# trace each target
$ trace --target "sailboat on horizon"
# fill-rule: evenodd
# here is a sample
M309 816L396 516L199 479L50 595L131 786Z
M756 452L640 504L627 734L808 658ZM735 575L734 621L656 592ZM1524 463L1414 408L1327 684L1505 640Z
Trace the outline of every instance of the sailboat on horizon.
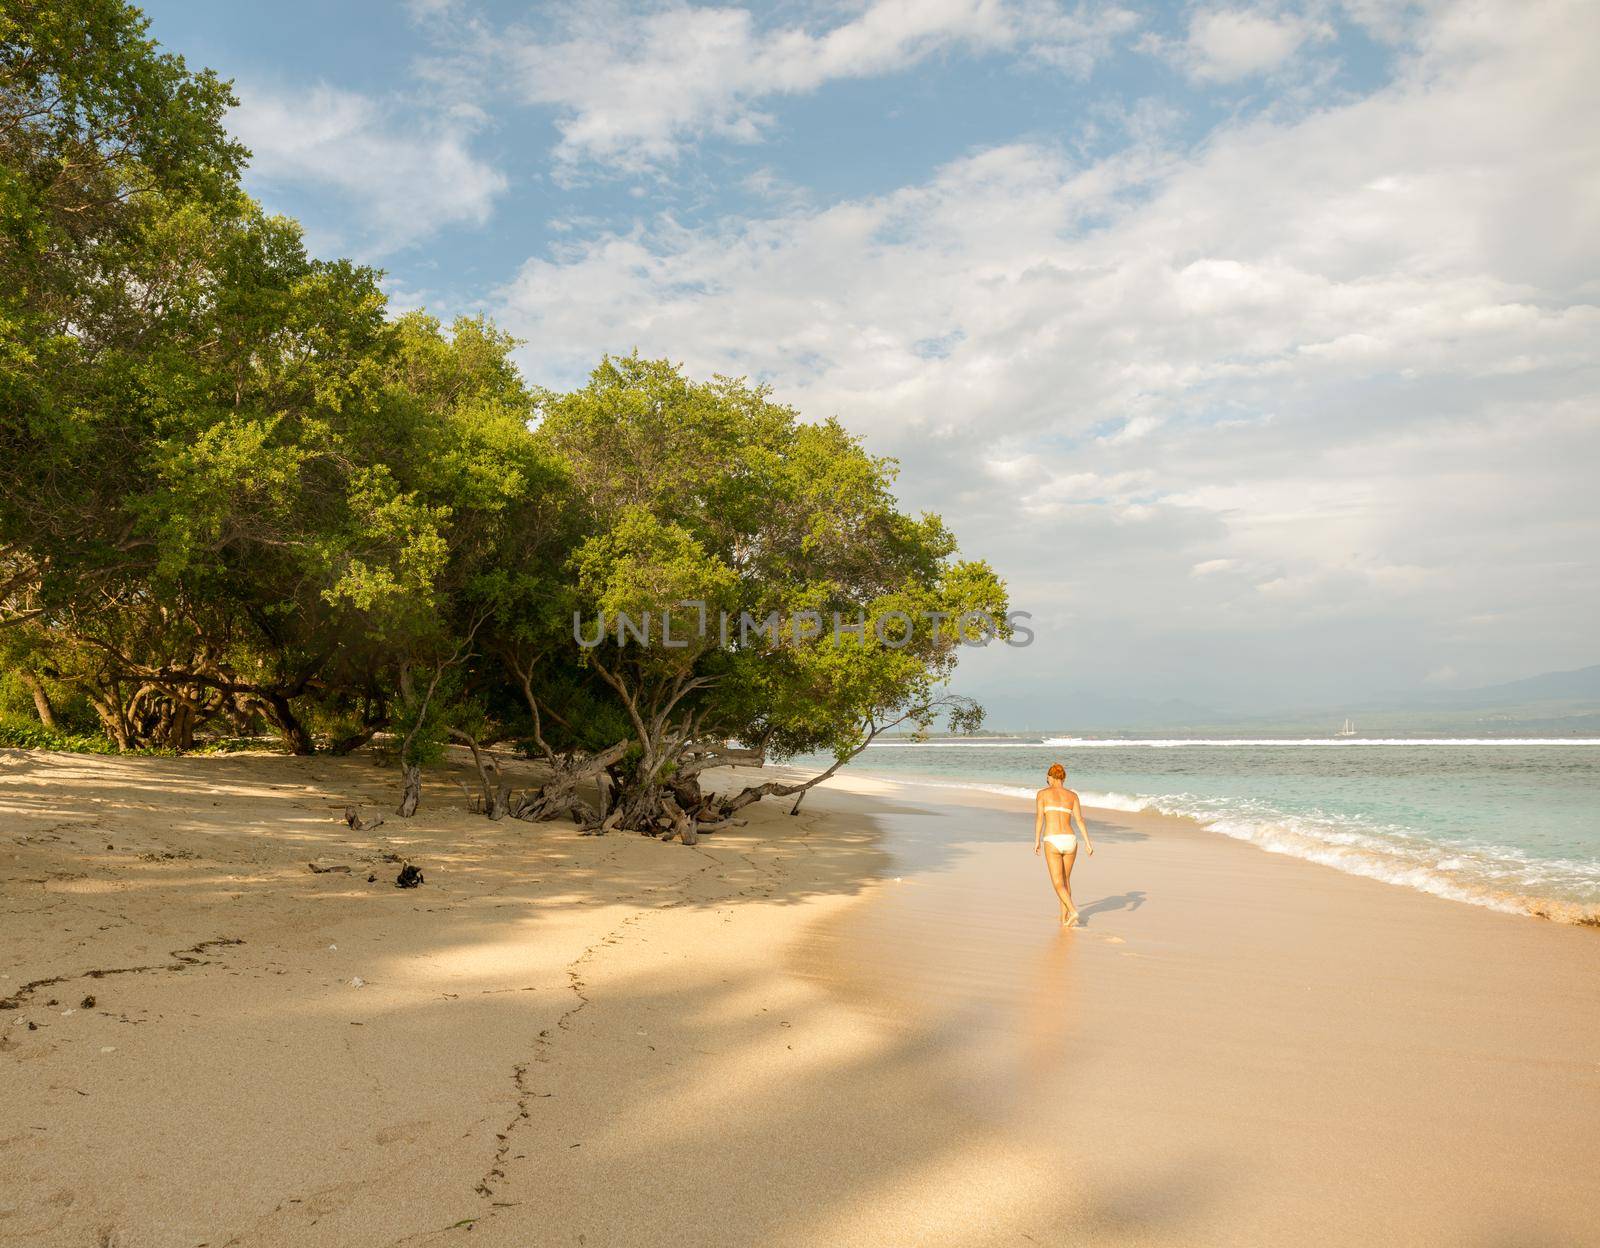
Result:
M1347 717L1344 722L1343 727L1333 735L1344 738L1358 736L1357 731L1351 719Z

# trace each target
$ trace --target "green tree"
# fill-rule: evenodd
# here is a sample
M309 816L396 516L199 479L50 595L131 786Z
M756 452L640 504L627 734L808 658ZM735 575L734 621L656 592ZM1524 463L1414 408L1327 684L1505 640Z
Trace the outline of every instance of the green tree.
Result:
M14 0L0 14L0 620L5 699L26 697L47 726L60 704L92 711L117 746L189 748L198 732L272 725L294 751L354 749L387 730L395 739L404 814L417 809L422 767L455 740L473 753L487 814L601 819L582 792L603 775L617 791L610 825L692 830L758 797L807 787L764 783L722 800L706 796L697 778L741 741L755 757L827 750L839 766L891 725L975 724L978 708L946 691L962 642L1005 615L1005 588L986 565L963 561L939 517L905 515L892 493L895 470L831 420L809 425L762 387L725 377L697 383L663 360L604 359L586 386L568 394L529 391L511 359L515 342L483 320L391 315L373 269L307 255L297 224L264 214L237 185L245 152L224 133L229 85L156 49L137 10L119 0ZM509 741L548 766L548 782L513 802L492 750ZM574 640L573 617L611 622L595 645ZM655 632L650 641L615 631L624 618ZM902 618L905 635L890 643L877 625ZM832 637L835 617L863 632ZM749 634L737 620L779 621Z
M246 152L223 131L223 115L235 101L227 84L157 49L138 10L120 0L14 0L0 11L0 444L7 452L0 463L0 626L32 618L49 602L116 564L129 537L106 515L106 502L117 497L120 459L139 416L118 405L124 380L139 368L138 353L151 329L153 294L136 284L135 274L152 266L150 220L179 202L222 208L238 199L237 174Z
M667 361L605 359L582 390L542 397L540 435L566 460L588 532L570 561L570 600L582 624L578 661L596 673L625 709L632 744L620 767L615 825L648 828L687 810L713 819L779 788L757 786L724 803L705 798L697 775L728 758L721 744L731 739L779 757L826 749L841 763L887 727L953 713L957 728L975 726L978 708L943 692L963 638L973 640L982 620L938 628L929 613L985 612L1004 633L1005 588L985 565L957 561L955 541L937 516L905 516L892 494L894 464L872 456L835 421L807 425L762 387L727 378L693 383ZM908 612L912 632L880 641L873 623L895 610ZM849 627L865 620L864 633L834 635L834 616ZM676 629L669 646L662 623Z

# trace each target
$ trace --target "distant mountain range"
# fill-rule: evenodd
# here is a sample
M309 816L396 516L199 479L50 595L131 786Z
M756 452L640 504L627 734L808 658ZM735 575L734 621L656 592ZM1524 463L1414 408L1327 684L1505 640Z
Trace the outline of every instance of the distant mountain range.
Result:
M1345 708L1344 713L1358 719L1364 715L1372 726L1397 726L1402 720L1415 721L1417 726L1463 727L1476 726L1494 730L1565 731L1592 733L1600 729L1600 664L1573 670L1544 673L1505 683L1463 690L1434 690L1395 694Z
M1600 664L1569 671L1544 673L1505 683L1465 690L1437 691L1422 697L1432 704L1481 707L1556 701L1600 702ZM1418 695L1412 695L1412 701L1418 701Z
M1423 690L1401 691L1335 706L1302 706L1264 714L1242 714L1179 699L1153 700L1080 694L1067 698L1073 731L1133 731L1168 730L1236 732L1245 729L1266 731L1323 733L1334 730L1348 716L1363 734L1377 732L1414 733L1439 732L1505 735L1526 732L1600 735L1600 668L1599 664L1575 670L1543 673L1500 684L1461 690Z

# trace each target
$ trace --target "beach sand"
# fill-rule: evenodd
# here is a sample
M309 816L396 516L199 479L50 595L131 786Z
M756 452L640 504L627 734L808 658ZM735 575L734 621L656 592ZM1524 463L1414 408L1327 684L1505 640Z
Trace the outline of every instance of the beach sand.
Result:
M0 751L0 975L0 1133L0 1243L26 1245L396 1245L1579 1244L1600 1241L1600 933L1461 905L1280 856L1159 816L1090 811L1099 852L1075 873L1085 928L1062 932L1024 805L1003 797L842 778L810 794L797 817L773 800L692 848L625 834L583 838L570 824L492 823L465 811L460 763L431 772L418 818L392 816L397 778L366 758L99 758ZM355 799L388 822L353 834L338 816ZM427 882L401 891L388 855L415 860Z

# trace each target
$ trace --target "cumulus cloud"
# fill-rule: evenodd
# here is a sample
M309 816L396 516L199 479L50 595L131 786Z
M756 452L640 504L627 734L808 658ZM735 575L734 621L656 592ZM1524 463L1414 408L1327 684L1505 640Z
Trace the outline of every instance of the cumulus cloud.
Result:
M287 187L334 193L352 207L364 230L360 235L331 241L370 254L382 254L418 241L449 225L484 223L507 186L505 176L469 148L474 115L447 107L419 120L413 108L400 108L362 94L325 85L295 91L248 84L238 88L241 103L229 117L230 128L252 152L249 181L260 190Z
M1191 17L1187 35L1178 57L1190 75L1198 81L1229 83L1278 70L1310 39L1328 36L1332 32L1327 26L1297 15L1279 14L1263 8L1215 8L1197 10Z
M1495 677L1544 644L1550 664L1591 662L1575 622L1600 610L1594 564L1600 529L1588 476L1600 453L1597 395L1600 132L1586 50L1600 40L1600 9L1548 0L1493 12L1488 4L1440 7L1386 89L1297 119L1235 123L1189 154L1141 143L1087 165L1043 144L1014 144L976 153L890 194L691 229L664 217L529 260L500 296L502 318L529 343L524 361L541 381L575 381L600 349L668 355L696 370L755 374L814 416L834 413L906 462L909 501L959 515L968 547L1001 563L1020 602L1049 614L1032 661L1067 666L1093 646L1100 669L1159 683L1148 656L1181 634L1190 664L1208 654L1233 685L1270 685L1293 668L1341 693L1339 666L1382 648L1395 680L1449 665Z
M639 170L674 158L684 144L709 135L741 142L757 142L773 124L764 102L811 92L829 82L895 73L948 49L1014 50L1076 73L1086 70L1115 37L1135 25L1133 14L1110 3L1068 9L1050 0L873 0L852 18L815 29L797 25L764 29L748 8L674 5L640 13L612 5L574 7L563 14L564 29L556 36L526 30L508 35L506 49L516 88L527 102L555 106L561 138L555 155L566 166L594 161L614 169Z

